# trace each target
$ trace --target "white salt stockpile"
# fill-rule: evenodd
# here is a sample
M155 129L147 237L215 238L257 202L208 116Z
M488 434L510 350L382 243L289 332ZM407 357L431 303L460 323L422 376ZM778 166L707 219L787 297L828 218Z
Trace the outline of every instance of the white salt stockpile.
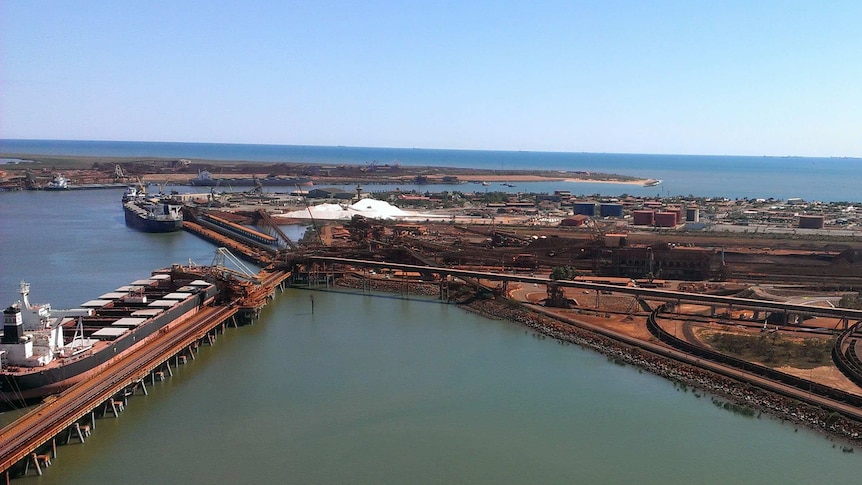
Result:
M346 209L337 204L324 203L304 209L283 214L275 214L274 217L281 217L301 219L336 220L346 220L352 218Z
M349 210L369 218L384 219L404 218L417 215L414 213L407 212L388 203L389 202L367 198L350 205Z
M341 220L348 220L357 215L372 219L417 219L440 218L446 216L442 216L405 211L392 205L385 201L367 198L359 201L346 208L333 204L324 203L304 209L274 216L279 217L298 219Z

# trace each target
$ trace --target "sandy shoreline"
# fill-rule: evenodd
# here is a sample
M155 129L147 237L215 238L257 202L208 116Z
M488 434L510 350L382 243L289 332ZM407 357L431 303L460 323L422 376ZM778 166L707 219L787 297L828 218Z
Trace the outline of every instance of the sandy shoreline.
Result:
M169 163L176 159L151 157L66 156L62 155L51 156L10 153L0 153L0 157L24 160L28 162L0 166L8 175L28 169L61 172L92 170L94 165L104 165L103 170L112 169L115 164L150 166L154 163L162 168L158 173L142 173L131 169L131 173L138 173L143 181L155 183L186 183L197 175L197 171L205 167L211 170L215 177L236 178L263 178L272 173L274 167L280 167L277 176L307 176L307 164L292 162L285 163L196 159L187 161L192 165L179 171ZM412 182L418 176L428 177L428 183L440 184L443 177L455 177L460 183L481 182L495 183L540 182L596 183L643 186L653 179L633 178L618 174L567 172L536 170L512 171L508 173L499 173L495 170L446 167L418 167L405 166L397 173L349 173L325 175L317 174L309 176L316 185L351 183L377 183L404 184ZM361 170L361 166L357 165L352 169ZM246 164L245 170L236 170Z
M578 177L552 177L541 175L496 175L456 174L452 174L462 181L507 182L556 182L579 183L602 183L632 185L638 185L642 186L652 180L646 179L622 180L613 178L607 179L597 179Z
M495 183L506 182L555 182L578 183L599 183L644 186L650 179L622 180L618 179L597 179L561 177L551 177L539 175L499 175L453 174L461 183L472 182L491 182ZM146 174L141 178L147 182L156 182L186 183L195 176L185 173L183 174ZM359 178L329 177L313 177L309 177L315 185L322 186L329 184L341 185L344 180L350 179L354 182L367 183L371 181ZM230 173L229 178L251 178L255 176L259 178L267 177L267 173ZM390 178L389 183L400 184L411 183L408 179L399 180ZM430 179L429 183L438 183Z
M576 178L568 178L564 180L565 182L580 183L604 183L615 184L632 185L643 186L656 180L652 179L624 180L613 179L603 180L590 179Z

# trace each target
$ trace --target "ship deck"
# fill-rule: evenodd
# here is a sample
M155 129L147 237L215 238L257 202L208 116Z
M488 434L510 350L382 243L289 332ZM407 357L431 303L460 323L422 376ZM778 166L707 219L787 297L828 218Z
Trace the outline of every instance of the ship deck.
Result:
M33 367L7 365L0 371L0 375L20 376L58 369L98 353L112 346L117 341L131 337L136 341L147 336L158 328L169 324L176 318L171 311L181 307L188 307L190 299L199 299L201 294L211 293L215 286L197 274L174 275L169 269L154 272L150 278L137 280L81 304L80 308L92 310L92 315L77 317L60 317L63 330L63 340L67 348L64 356L56 357L45 365ZM85 349L68 347L74 343L82 341L92 345Z

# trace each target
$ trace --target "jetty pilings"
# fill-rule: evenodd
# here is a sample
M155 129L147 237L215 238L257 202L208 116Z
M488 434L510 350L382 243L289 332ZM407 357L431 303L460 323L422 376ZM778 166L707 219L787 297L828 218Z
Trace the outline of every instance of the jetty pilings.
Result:
M224 322L233 318L241 310L237 304L226 304L202 309L186 321L179 324L169 332L159 332L119 356L117 361L92 378L85 379L40 405L0 431L0 467L7 482L16 471L28 472L31 464L40 475L46 462L43 458L40 463L34 456L45 455L41 450L51 453L50 457L56 458L56 438L65 435L67 444L74 437L82 444L95 427L97 410L117 418L127 405L129 396L139 387L146 393L144 379L152 373L165 369L172 374L170 362L175 356L194 355L195 344L205 339Z

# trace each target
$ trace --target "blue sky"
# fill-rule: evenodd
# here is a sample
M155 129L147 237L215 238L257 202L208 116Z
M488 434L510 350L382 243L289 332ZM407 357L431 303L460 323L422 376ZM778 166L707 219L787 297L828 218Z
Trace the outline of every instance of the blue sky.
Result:
M601 1L304 2L78 1L4 0L0 5L0 138L178 141L595 152L825 156L862 156L862 1Z

